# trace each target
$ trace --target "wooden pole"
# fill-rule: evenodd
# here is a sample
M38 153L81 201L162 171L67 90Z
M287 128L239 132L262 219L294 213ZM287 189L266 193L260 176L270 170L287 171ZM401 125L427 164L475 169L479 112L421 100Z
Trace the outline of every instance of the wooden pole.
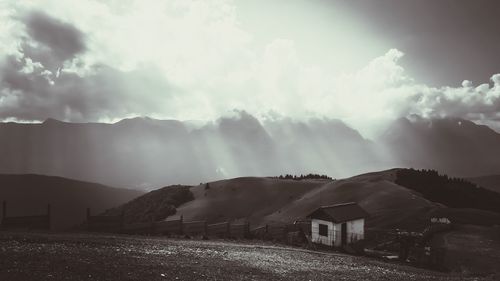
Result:
M47 206L47 212L48 226L48 230L52 229L51 228L51 207L50 202Z
M263 240L265 240L268 236L269 229L269 225L267 223L265 226L265 235L263 235Z
M180 229L179 227L180 231L181 236L184 232L183 229L183 215L181 215L180 218Z
M125 223L124 218L125 214L123 213L125 213L124 209L122 209L120 217L120 232L124 229L124 225Z
M150 224L149 235L153 235L154 234L155 218L154 212L151 216L150 220Z
M91 231L92 227L91 222L91 212L90 208L87 208L86 211L86 217L87 231Z
M4 201L2 203L2 219L5 219L7 216L6 209L6 205L7 203L8 202Z

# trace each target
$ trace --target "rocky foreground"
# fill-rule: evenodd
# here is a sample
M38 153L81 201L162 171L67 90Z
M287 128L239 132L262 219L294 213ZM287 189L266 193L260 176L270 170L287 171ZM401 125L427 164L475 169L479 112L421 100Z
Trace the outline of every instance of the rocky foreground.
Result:
M500 276L465 276L435 272L403 265L387 263L369 258L352 256L338 253L315 252L298 248L285 247L251 241L206 241L109 235L0 232L0 280L181 280L494 280Z

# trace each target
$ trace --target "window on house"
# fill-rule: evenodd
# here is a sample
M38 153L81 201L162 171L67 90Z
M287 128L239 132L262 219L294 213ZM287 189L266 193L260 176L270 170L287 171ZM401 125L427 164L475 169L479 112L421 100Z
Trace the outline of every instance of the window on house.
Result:
M323 224L319 224L319 235L322 236L328 236L328 225Z

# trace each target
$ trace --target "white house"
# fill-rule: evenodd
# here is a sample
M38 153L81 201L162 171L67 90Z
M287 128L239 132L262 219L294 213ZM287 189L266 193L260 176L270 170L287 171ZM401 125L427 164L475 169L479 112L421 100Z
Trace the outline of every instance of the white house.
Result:
M311 239L313 243L323 244L328 246L341 247L355 242L364 238L364 232L365 218L369 216L366 211L361 208L357 203L352 202L350 203L340 204L320 207L306 217L311 218Z

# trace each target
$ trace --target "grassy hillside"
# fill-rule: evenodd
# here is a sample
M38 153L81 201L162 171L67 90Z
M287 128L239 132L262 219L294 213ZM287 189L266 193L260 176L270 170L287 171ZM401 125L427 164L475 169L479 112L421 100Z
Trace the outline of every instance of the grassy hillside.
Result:
M7 200L7 214L11 216L41 214L45 214L47 205L50 202L52 209L52 225L53 229L60 230L82 223L86 218L86 208L90 207L93 214L102 212L107 209L121 204L143 194L143 191L115 188L98 184L57 177L45 176L28 174L26 175L0 175L0 201Z
M500 193L500 175L489 175L491 176L487 176L468 178L467 180L480 186L493 191Z
M182 214L186 220L199 220L206 219L211 222L231 220L247 219L254 223L258 223L266 216L284 207L293 201L311 191L331 181L329 180L304 180L300 181L290 180L283 180L272 178L265 178L247 177L218 181L210 183L208 190L205 184L190 188L194 196L194 200L179 207L177 211L177 216Z
M416 193L406 188L399 186L394 183L396 169L382 172L367 174L337 181L327 180L293 180L270 178L238 178L210 183L208 190L204 184L190 188L194 195L194 200L180 206L177 210L176 216L183 215L186 220L201 220L206 219L212 222L230 220L248 220L254 225L269 223L288 223L301 219L320 206L353 201L357 202L371 214L368 220L368 226L384 227L403 226L413 226L417 223L422 224L422 216L436 209L437 205L423 198Z
M500 213L476 209L472 209L469 205L451 206L459 208L452 209L432 197L397 183L401 169L394 169L385 171L370 173L340 180L297 180L273 178L257 178L253 177L229 179L210 183L192 187L193 200L178 207L175 217L183 215L186 220L206 220L213 222L232 220L248 220L254 226L270 223L289 223L303 218L320 206L349 202L358 202L370 215L367 219L367 227L386 228L403 228L415 230L420 230L428 225L430 216L439 210L444 211L457 222L468 224L492 225L500 222ZM470 192L476 192L478 188L474 187ZM448 179L447 184L454 183Z
M444 217L449 218L451 222L458 224L472 224L480 226L485 226L500 225L500 213L477 209L465 208L441 208L432 213L432 216L437 217Z
M193 200L193 195L190 190L190 186L175 185L161 188L150 192L134 199L118 207L106 211L104 215L118 215L124 212L124 218L126 223L147 222L154 216L155 221L162 220L176 213L176 208L182 204L187 202Z
M382 172L366 174L346 179L331 182L309 192L300 198L292 202L284 208L276 211L265 218L266 221L274 221L285 222L303 218L319 206L348 202L357 202L371 215L367 220L367 227L377 227L381 228L390 227L404 227L408 228L419 227L424 223L425 215L438 207L435 204L421 197L412 191L400 186L394 184L395 170L390 170Z

